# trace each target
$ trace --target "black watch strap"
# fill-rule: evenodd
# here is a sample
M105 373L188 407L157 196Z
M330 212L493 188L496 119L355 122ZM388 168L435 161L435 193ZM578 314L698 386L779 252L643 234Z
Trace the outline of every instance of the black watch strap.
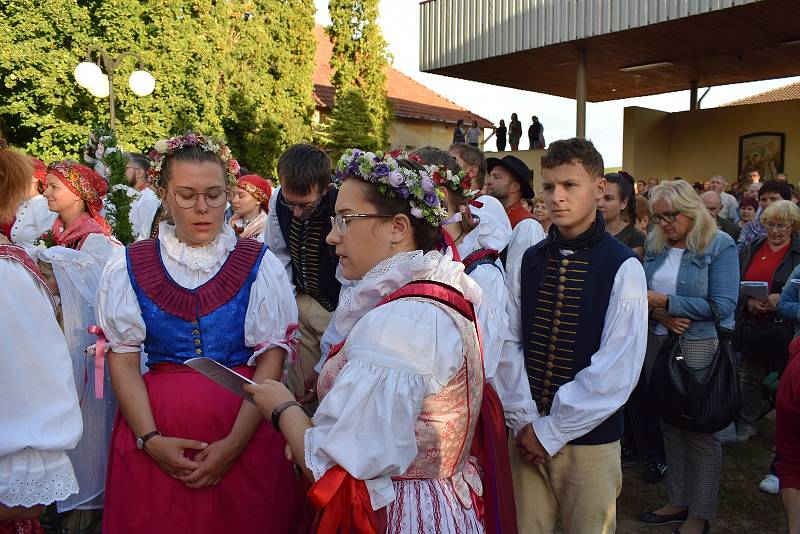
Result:
M161 433L159 431L155 430L155 431L150 432L139 438L141 443L141 449L144 450L144 448L147 442L152 438L157 436L161 436Z
M296 400L292 400L281 404L277 406L273 409L271 417L272 425L276 432L280 432L280 418L283 412L290 407L295 406L301 407L300 403Z

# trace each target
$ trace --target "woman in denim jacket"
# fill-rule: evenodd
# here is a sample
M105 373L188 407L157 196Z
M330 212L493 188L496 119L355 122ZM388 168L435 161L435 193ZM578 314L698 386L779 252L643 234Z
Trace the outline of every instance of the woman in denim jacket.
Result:
M645 246L644 267L649 289L648 300L652 312L645 364L646 380L652 369L654 359L670 331L681 335L681 346L686 365L699 369L710 364L716 352L718 341L710 301L719 315L722 326L732 329L739 288L739 268L736 247L731 237L719 230L697 194L686 181L664 182L650 192L651 220L656 224ZM721 446L713 434L702 434L681 429L661 421L668 470L667 481L669 504L652 512L645 512L640 518L644 523L657 524L683 521L680 534L708 532L710 522L716 515L722 457Z

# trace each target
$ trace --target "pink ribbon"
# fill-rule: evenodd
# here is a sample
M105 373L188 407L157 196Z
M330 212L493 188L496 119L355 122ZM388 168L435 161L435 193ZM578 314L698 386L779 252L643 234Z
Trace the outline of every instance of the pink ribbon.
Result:
M299 323L290 323L287 327L284 339L282 341L288 348L288 359L290 363L294 363L297 361L298 347L300 343L298 338L296 339L295 334L299 329ZM271 342L264 342L253 347L255 353L274 343Z
M97 339L95 346L94 380L95 398L101 400L104 396L104 365L107 340L102 329L98 325L94 325L87 328L89 333L95 335Z

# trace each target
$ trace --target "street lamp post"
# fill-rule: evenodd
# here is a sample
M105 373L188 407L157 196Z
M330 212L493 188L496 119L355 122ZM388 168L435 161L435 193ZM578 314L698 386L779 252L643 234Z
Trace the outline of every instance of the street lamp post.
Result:
M114 77L115 71L123 59L127 57L132 57L138 61L138 70L134 71L129 78L129 86L136 96L146 96L152 93L155 87L155 80L151 74L144 69L144 62L141 56L133 52L124 52L115 57L109 56L105 50L97 46L91 45L87 51L85 60L76 66L74 73L77 83L88 90L91 94L99 98L108 97L110 108L110 129L115 130L115 110ZM90 56L94 51L97 55L97 62L93 63ZM103 74L100 65L101 60L107 74Z

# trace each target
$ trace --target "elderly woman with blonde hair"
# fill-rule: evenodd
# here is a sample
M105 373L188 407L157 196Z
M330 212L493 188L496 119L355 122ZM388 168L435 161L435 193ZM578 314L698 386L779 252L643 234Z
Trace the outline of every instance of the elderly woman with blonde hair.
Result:
M697 193L686 181L663 182L650 191L651 221L655 224L645 245L644 267L648 286L648 300L651 318L643 379L647 385L650 380L664 378L650 376L655 358L670 332L680 335L680 344L686 365L695 368L704 368L714 360L718 343L714 316L718 316L723 327L732 328L738 292L738 260L735 244L730 236L718 230ZM667 470L668 504L656 510L643 513L639 520L647 524L683 523L678 531L682 534L704 533L709 531L709 522L716 516L722 458L721 446L714 435L690 431L662 422L661 427Z
M784 369L788 354L788 348L793 332L793 323L779 318L778 307L782 291L792 276L792 272L800 263L800 237L796 234L800 228L800 209L790 200L779 200L768 206L762 213L759 219L767 234L750 242L740 253L741 281L767 283L767 299L758 299L746 296L740 297L736 318L736 337L742 357L741 371L742 407L737 428L737 441L744 442L757 433L756 424L762 415L762 381L771 371Z

